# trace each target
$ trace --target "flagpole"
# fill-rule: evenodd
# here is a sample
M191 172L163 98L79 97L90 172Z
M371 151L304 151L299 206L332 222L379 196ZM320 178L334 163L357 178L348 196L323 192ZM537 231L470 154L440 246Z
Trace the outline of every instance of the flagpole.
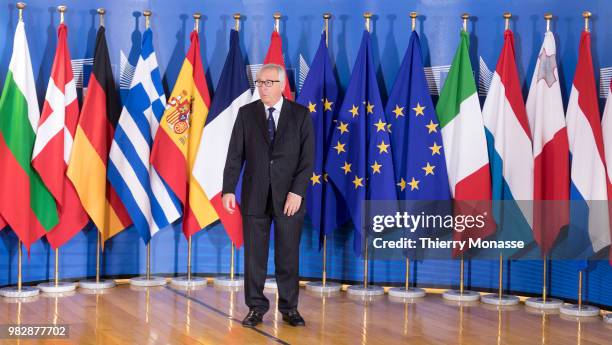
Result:
M216 277L213 282L215 286L220 286L233 288L243 286L245 281L241 278L235 280L235 244L231 241L230 258L230 272L229 277L225 276L220 277ZM236 12L233 16L235 22L234 28L237 33L240 29L240 24L241 14Z
M477 302L480 298L480 294L477 292L469 290L465 290L464 268L465 264L464 255L463 251L460 255L460 283L459 290L453 289L446 290L443 294L443 298L449 301L458 302L459 306L462 307L464 302ZM462 23L462 32L468 33L467 23L470 17L468 13L464 13L461 15Z
M347 291L349 295L357 296L362 299L385 294L383 287L372 285L368 285L368 267L369 263L368 256L368 243L367 232L363 229L357 229L364 231L364 265L363 284L362 286L354 285L349 287ZM371 33L371 19L373 15L371 12L364 12L363 16L365 20L365 29L369 33Z
M339 292L341 289L341 284L327 281L327 234L323 233L323 237L322 260L322 281L314 281L306 283L306 290L314 292L318 294L322 297L328 297L335 293ZM326 47L330 46L329 45L329 21L333 14L325 12L322 16L324 20L324 29Z
M596 316L600 314L600 309L596 307L588 305L583 305L582 296L582 292L583 284L582 286L583 276L583 269L580 269L578 279L578 305L563 305L560 309L561 314L573 316ZM588 11L584 11L582 15L584 19L584 32L590 32L589 27L589 20L592 14Z
M188 242L187 265L187 272L186 276L175 277L171 279L171 284L180 287L189 289L206 285L207 281L201 277L196 277L192 276L192 236L190 233L187 237ZM194 31L199 34L200 20L202 16L200 12L196 12L193 14L194 24Z
M483 303L501 306L502 305L514 305L518 304L520 300L517 296L507 295L503 295L503 254L500 250L499 257L499 264L498 287L498 294L490 294L484 295L481 299ZM505 30L510 30L510 20L513 15L509 12L505 12L503 15L505 26Z
M22 298L35 296L39 294L39 288L27 286L27 287L22 286L22 244L21 240L18 240L18 270L17 285L3 288L0 289L0 296L11 298ZM22 2L17 2L16 7L18 10L18 21L23 23L23 11L26 6L26 4ZM18 324L20 321L18 318ZM19 319L20 312L18 316ZM18 305L21 307L21 304Z
M410 280L410 258L406 254L405 264L406 268L405 277L405 283L403 288L396 287L389 290L389 295L393 297L398 297L403 298L403 302L410 302L412 299L424 297L426 294L424 290L419 288L411 288L409 278ZM416 20L418 16L418 13L413 11L409 13L411 20L411 31L415 33L416 27Z

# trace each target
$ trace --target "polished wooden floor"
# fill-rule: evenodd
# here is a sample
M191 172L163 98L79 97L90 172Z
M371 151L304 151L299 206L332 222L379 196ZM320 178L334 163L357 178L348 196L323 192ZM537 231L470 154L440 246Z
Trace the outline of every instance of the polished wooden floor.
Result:
M398 303L387 296L371 301L352 299L346 293L324 298L301 291L299 308L307 323L306 328L294 328L285 324L278 312L272 312L276 295L272 292L268 294L272 302L271 311L266 314L262 325L255 329L242 328L240 321L247 311L244 305L242 291L233 292L218 289L210 285L197 290L185 291L167 286L147 289L120 285L101 294L92 294L79 290L63 297L40 295L31 301L19 303L5 299L0 300L0 324L36 324L53 323L70 325L70 337L66 340L0 340L1 344L267 344L496 344L612 344L612 326L604 324L600 318L577 321L554 314L545 315L527 310L524 306L501 310L480 304L459 306L444 302L439 294L431 294L413 303Z

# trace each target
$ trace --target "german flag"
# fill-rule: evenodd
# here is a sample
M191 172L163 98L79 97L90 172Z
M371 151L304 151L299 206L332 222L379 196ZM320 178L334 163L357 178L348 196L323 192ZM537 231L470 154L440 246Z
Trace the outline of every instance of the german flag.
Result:
M89 80L88 89L79 120L68 166L67 175L74 185L84 208L100 232L104 242L130 225L131 221L129 216L113 188L107 181L107 159L116 126L120 113L119 97L115 87L105 35L105 29L102 25L97 33L93 70Z
M154 141L151 154L151 163L164 181L171 188L183 205L183 232L187 238L218 219L218 216L210 201L206 196L202 188L197 182L192 172L204 125L207 117L210 105L210 98L200 54L200 46L198 32L194 30L191 34L191 44L170 97Z

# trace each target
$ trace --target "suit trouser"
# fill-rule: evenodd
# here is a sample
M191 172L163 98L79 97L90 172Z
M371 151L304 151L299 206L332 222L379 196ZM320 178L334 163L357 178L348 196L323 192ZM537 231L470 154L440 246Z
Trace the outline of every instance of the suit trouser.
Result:
M245 302L248 307L263 314L269 310L269 301L263 292L266 280L270 233L270 226L274 221L274 248L275 272L278 291L278 308L280 312L285 313L292 309L297 308L299 291L299 245L305 211L303 206L294 216L274 215L269 197L266 215L259 216L243 215L243 226L245 250L244 254L245 282Z

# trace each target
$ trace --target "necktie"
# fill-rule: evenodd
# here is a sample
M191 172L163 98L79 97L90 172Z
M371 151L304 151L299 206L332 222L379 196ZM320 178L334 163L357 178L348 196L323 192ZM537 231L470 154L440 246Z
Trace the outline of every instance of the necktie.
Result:
M269 113L267 121L268 125L268 130L270 141L272 142L274 141L275 131L276 131L274 118L273 116L273 112L276 110L272 107L271 107L269 108L268 109L268 113Z

